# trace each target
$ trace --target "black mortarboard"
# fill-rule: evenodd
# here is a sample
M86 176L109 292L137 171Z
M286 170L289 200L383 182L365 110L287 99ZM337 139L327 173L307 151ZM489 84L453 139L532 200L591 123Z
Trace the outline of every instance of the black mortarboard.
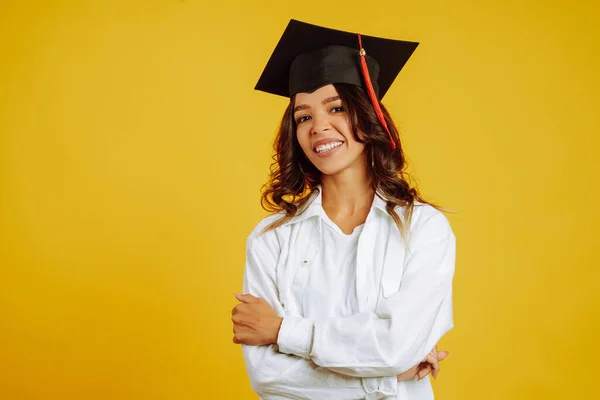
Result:
M336 83L350 83L367 89L361 69L359 37L362 37L362 44L366 52L365 59L374 92L379 99L383 98L398 74L417 47L419 43L368 36L313 25L291 19L270 58L257 84L254 89L289 98L299 92L311 92L327 84Z

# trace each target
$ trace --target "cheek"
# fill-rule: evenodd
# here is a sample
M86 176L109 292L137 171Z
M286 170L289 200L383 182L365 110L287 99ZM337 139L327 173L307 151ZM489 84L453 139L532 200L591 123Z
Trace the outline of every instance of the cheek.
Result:
M345 135L347 139L349 149L352 154L359 154L363 152L365 148L365 144L357 141L351 131L350 127L348 127L347 135ZM363 137L363 136L360 131L358 133L359 137Z
M357 154L359 155L364 153L365 149L365 145L361 143L356 142L355 145Z
M354 136L352 133L350 124L346 116L341 117L343 116L340 115L339 119L336 121L334 127L338 132L344 136L347 141L351 142L355 141Z
M305 153L307 155L310 149L310 139L309 130L307 129L303 126L302 126L297 129L296 134L297 139L301 147Z

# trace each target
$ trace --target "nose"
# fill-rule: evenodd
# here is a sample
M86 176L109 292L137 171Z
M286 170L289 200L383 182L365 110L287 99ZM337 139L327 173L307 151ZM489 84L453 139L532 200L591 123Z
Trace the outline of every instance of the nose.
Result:
M320 134L326 132L331 129L331 127L329 119L326 115L315 115L313 118L313 123L312 127L311 134L314 135Z

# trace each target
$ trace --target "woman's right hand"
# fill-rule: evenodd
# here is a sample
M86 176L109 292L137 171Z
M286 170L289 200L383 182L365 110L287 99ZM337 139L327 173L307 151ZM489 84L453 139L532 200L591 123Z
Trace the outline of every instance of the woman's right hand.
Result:
M439 363L448 356L449 352L445 351L438 351L436 346L420 364L397 376L397 381L410 380L416 376L418 380L422 379L430 373L432 373L433 378L436 378L440 370Z

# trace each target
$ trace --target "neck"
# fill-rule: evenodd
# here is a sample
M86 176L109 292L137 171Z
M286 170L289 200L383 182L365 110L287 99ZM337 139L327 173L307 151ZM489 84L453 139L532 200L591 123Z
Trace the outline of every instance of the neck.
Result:
M322 193L322 205L325 210L333 213L339 216L351 215L362 210L369 209L372 204L374 196L374 192L371 186L371 181L366 168L349 168L334 175L324 175L321 177Z

